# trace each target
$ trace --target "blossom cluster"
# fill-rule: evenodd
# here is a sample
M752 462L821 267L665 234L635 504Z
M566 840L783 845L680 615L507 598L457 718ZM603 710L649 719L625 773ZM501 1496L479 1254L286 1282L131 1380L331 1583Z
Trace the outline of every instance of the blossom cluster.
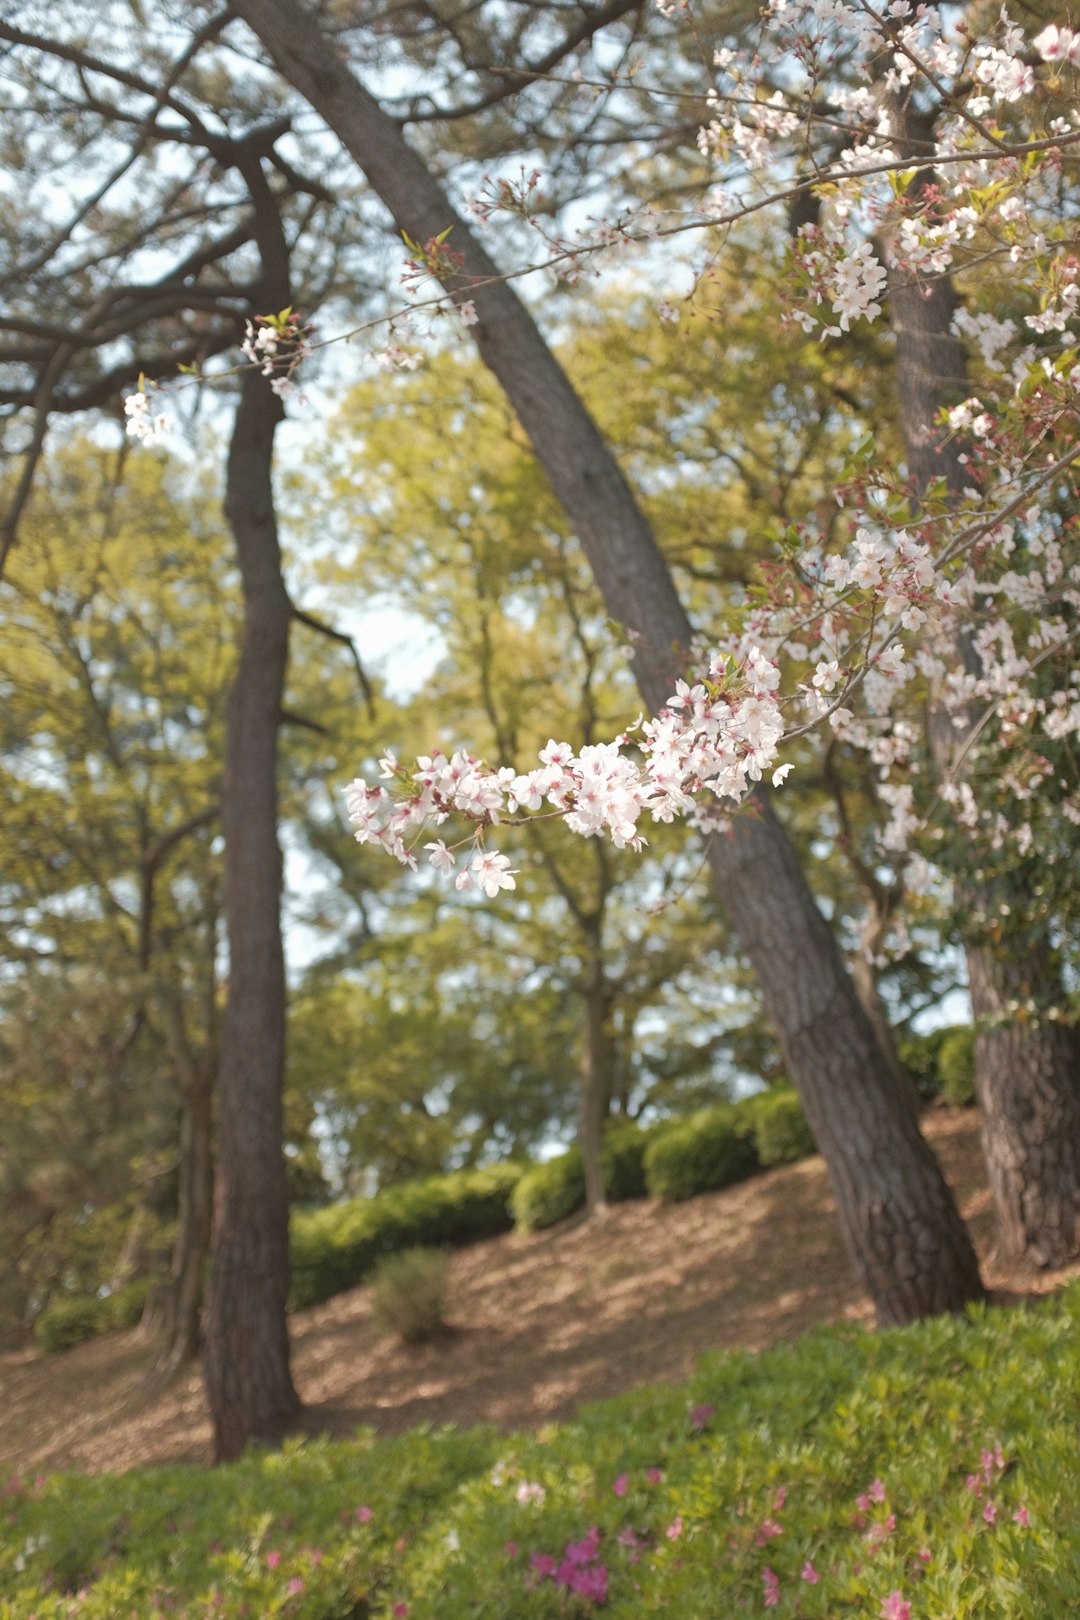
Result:
M681 679L656 718L640 719L617 739L575 749L551 738L539 754L539 766L523 774L510 767L493 767L464 751L420 757L409 772L389 752L379 761L382 779L396 783L397 793L359 777L346 790L348 814L358 841L376 845L415 869L415 851L425 830L456 816L474 824L476 832L463 841L476 851L455 878L457 889L480 889L490 897L516 886L508 857L476 847L490 826L536 812L559 816L572 831L586 837L607 834L616 847L639 850L644 842L637 824L647 811L655 822L670 822L682 814L709 825L709 808L703 810L696 796L738 804L774 761L784 728L778 692L780 669L752 645L738 661L716 653L709 661L706 677L692 685ZM455 850L439 838L423 845L430 864L446 874L455 868ZM633 745L637 758L623 751Z
M148 385L141 379L139 391L125 398L124 405L127 435L137 441L150 445L164 442L175 429L175 420L167 411L154 411Z
M279 313L256 317L245 323L245 336L240 347L244 355L269 381L271 389L281 398L287 398L295 392L295 372L312 353L310 334L313 330L312 323L305 323L297 312L287 309Z

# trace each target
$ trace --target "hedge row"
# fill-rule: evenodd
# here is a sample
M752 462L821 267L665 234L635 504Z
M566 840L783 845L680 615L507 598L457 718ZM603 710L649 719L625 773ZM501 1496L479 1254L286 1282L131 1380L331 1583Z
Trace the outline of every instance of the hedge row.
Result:
M353 1287L364 1279L384 1255L417 1246L460 1246L510 1229L509 1199L522 1173L519 1165L502 1164L403 1183L386 1189L375 1196L292 1215L290 1309L312 1305Z
M703 1110L683 1120L665 1121L644 1130L624 1122L613 1125L605 1136L601 1157L606 1196L611 1203L650 1195L671 1203L727 1186L761 1168L795 1161L816 1151L796 1092L785 1088L766 1092L740 1102ZM517 1228L524 1231L541 1230L582 1209L586 1197L580 1149L574 1148L525 1172L510 1199Z
M48 1352L63 1350L115 1329L132 1327L140 1320L150 1286L150 1280L144 1277L106 1296L71 1295L59 1298L40 1313L34 1322L34 1334L41 1347Z

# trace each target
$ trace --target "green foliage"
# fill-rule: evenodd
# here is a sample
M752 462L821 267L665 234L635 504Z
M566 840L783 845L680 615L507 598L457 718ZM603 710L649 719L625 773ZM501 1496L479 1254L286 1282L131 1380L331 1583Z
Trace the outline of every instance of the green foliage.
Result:
M581 1149L575 1145L566 1151L527 1170L515 1188L511 1203L515 1225L518 1230L529 1232L550 1227L584 1207L586 1194ZM601 1150L601 1170L606 1198L613 1203L647 1197L644 1161L649 1142L656 1133L669 1128L667 1122L645 1129L625 1120L616 1120L605 1129Z
M149 1279L140 1279L106 1296L72 1295L60 1297L39 1314L34 1325L34 1335L39 1345L48 1353L67 1349L112 1330L132 1327L140 1320L150 1285Z
M967 1025L949 1030L939 1049L938 1068L943 1100L954 1105L969 1105L975 1101L975 1078L974 1027Z
M612 1203L648 1196L675 1201L727 1186L761 1167L793 1162L817 1151L796 1092L782 1087L734 1104L703 1110L682 1121L666 1120L644 1129L624 1120L611 1123L604 1135L601 1162L606 1197ZM511 1203L516 1227L523 1231L541 1230L562 1221L585 1205L585 1185L580 1148L575 1147L526 1171L515 1188Z
M728 1185L749 1176L758 1166L758 1155L754 1140L752 1118L744 1108L725 1105L700 1111L684 1121L658 1133L648 1146L645 1155L645 1171L649 1194L665 1202L681 1201Z
M373 1281L373 1309L376 1322L384 1332L395 1336L408 1345L425 1344L443 1335L447 1332L446 1310L449 1291L449 1262L445 1251L416 1247L382 1258L375 1271Z
M958 1105L974 1101L974 1029L969 1023L941 1027L923 1034L908 1034L898 1042L899 1055L913 1078L920 1093L928 1097L942 1096L947 1102Z
M612 1203L644 1198L647 1194L644 1160L648 1144L657 1131L667 1128L665 1124L644 1129L626 1120L619 1120L611 1123L605 1131L601 1148L601 1168L606 1197Z
M791 1163L815 1153L816 1146L797 1093L793 1089L780 1088L767 1091L749 1101L749 1105L758 1157L762 1167Z
M420 1245L458 1246L501 1233L512 1225L508 1202L521 1173L518 1166L502 1164L394 1185L374 1196L293 1215L291 1231L292 1282L289 1307L296 1309L322 1301L361 1282L384 1256Z
M565 1152L530 1168L521 1178L513 1192L511 1206L515 1226L520 1231L531 1232L552 1226L582 1208L585 1202L585 1181L581 1149L575 1145Z
M220 1469L155 1468L114 1476L63 1476L8 1486L0 1527L0 1620L117 1620L151 1620L172 1613L320 1620L473 1617L477 1620L582 1620L598 1606L541 1575L532 1561L595 1535L592 1569L603 1569L610 1620L667 1614L690 1620L764 1613L765 1571L777 1580L779 1620L870 1620L896 1592L915 1620L1036 1620L1073 1613L1080 1584L1080 1461L1073 1417L1080 1366L1080 1286L1038 1306L985 1309L878 1334L843 1323L765 1352L708 1357L688 1384L637 1391L586 1409L570 1424L525 1435L419 1430L383 1441L300 1441Z

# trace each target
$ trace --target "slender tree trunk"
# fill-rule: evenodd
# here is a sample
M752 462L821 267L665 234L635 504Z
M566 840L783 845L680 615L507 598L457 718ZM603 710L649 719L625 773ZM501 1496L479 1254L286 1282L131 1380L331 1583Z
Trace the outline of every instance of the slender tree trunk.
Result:
M598 924L587 939L582 989L584 1014L584 1033L581 1069L581 1107L579 1136L585 1173L586 1209L589 1214L602 1214L607 1206L603 1177L601 1154L604 1128L609 1114L614 1086L614 1045L611 1026L612 994L604 972L600 929Z
M894 1085L833 938L796 863L789 841L765 800L759 797L756 815L741 816L730 839L712 839L709 863L744 948L754 964L788 1065L827 1163L849 1252L884 1321L902 1321L961 1306L982 1294L974 1252L938 1166ZM234 0L234 8L262 39L281 71L341 139L401 228L423 244L452 225L454 249L465 255L465 269L447 290L474 303L480 320L472 329L482 357L502 385L581 541L611 617L636 634L634 669L643 698L654 712L666 699L691 641L691 627L670 572L617 462L514 290L497 279L498 271L393 121L362 87L307 13L292 0Z
M755 815L741 815L730 838L712 839L708 860L743 947L755 965L784 1056L829 1169L846 1245L883 1321L898 1322L958 1307L982 1295L974 1251L934 1157L899 1097L834 940L800 872L790 842L763 798ZM636 634L634 669L644 699L655 712L668 696L691 640L691 629L669 569L613 455L513 289L495 279L497 270L393 121L368 94L296 0L235 0L235 11L250 23L284 74L342 140L401 228L422 243L453 226L453 247L465 255L465 271L448 290L477 304L479 323L472 329L482 357L505 389L585 550L610 615Z
M1031 1005L1053 1011L1065 1002L1060 974L1050 942L1007 930L995 942L984 925L964 943L976 1034L976 1090L981 1112L982 1140L994 1198L1001 1259L1040 1267L1061 1265L1080 1254L1080 1030L1043 1016L1016 1012ZM943 445L939 411L968 392L965 354L950 325L958 302L950 280L939 276L920 286L908 272L889 271L890 314L897 343L898 398L911 480L919 496L939 478L958 499L969 479L960 458L962 445L956 437ZM956 906L965 919L1002 921L990 891L977 878L959 873L955 881ZM890 111L897 140L921 152L932 130L905 105L894 104ZM954 733L949 716L937 715L932 722L932 740L939 767L945 769ZM966 635L957 637L957 660L974 673L974 658ZM928 173L914 182L913 192L933 178Z
M225 837L225 903L229 956L228 991L222 1037L218 1163L212 1259L205 1328L204 1365L218 1460L232 1460L251 1439L277 1443L300 1409L291 1380L285 1311L288 1286L288 1199L281 1141L286 989L280 921L282 858L277 835L277 741L288 649L290 606L282 577L271 484L272 440L283 410L264 377L250 369L244 375L228 460L225 509L235 539L243 586L244 614L240 658L228 707L222 819Z
M228 993L222 1034L215 1216L203 1355L217 1461L236 1458L250 1440L277 1443L299 1413L300 1402L291 1378L286 1310L289 1276L289 1201L283 1149L283 1102L286 986L281 927L282 856L278 838L277 745L287 664L291 607L283 578L272 486L273 444L283 405L264 377L251 368L244 372L227 464L225 511L236 545L244 605L240 658L228 706L222 820L225 842L225 908L229 955ZM278 209L263 172L258 150L249 142L232 146L227 155L241 171L252 199L261 268L259 308L275 312L291 304L288 249Z
M198 1355L205 1268L210 1245L213 1209L213 1068L209 1053L189 1065L185 1078L181 1131L177 1231L173 1250L169 1288L162 1315L162 1343L155 1369L157 1378L166 1383Z

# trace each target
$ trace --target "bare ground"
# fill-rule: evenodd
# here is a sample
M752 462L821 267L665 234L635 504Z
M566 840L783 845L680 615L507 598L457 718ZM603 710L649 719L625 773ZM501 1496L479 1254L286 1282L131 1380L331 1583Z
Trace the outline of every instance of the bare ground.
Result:
M376 1333L367 1289L360 1288L292 1318L293 1365L309 1431L346 1435L364 1424L386 1434L424 1422L529 1427L568 1416L580 1405L651 1381L682 1379L704 1351L726 1347L762 1348L824 1320L871 1318L842 1249L822 1161L817 1157L686 1204L666 1208L649 1202L618 1205L602 1220L523 1238L512 1234L457 1253L452 1262L453 1336L417 1351L399 1348ZM152 1358L151 1348L134 1332L116 1333L52 1358L28 1348L0 1354L0 1476L73 1468L98 1472L149 1463L210 1462L210 1431L200 1379L194 1369L162 1397L150 1399L141 1385ZM1003 1298L1051 1290L1063 1275L1005 1275L991 1259L992 1224L973 1111L933 1109L924 1122L983 1260L987 1285Z

